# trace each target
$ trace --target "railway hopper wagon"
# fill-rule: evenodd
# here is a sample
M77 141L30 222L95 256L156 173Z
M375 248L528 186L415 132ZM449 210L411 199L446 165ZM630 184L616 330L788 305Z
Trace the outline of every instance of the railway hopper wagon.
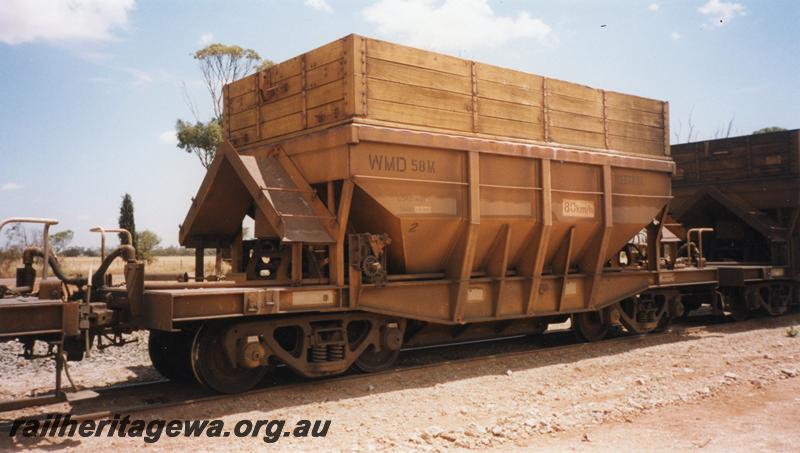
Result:
M775 275L797 276L800 253L800 234L797 229L800 218L800 129L774 132L673 145L672 154L677 166L672 185L675 197L670 209L672 218L679 222L683 231L687 228L702 229L703 238L693 237L690 253L701 253L693 246L702 238L703 254L709 263L719 267L737 266L742 263L761 263L776 266ZM725 269L728 286L722 293L714 295L702 290L684 298L687 308L721 297L721 303L738 317L745 317L756 309L763 308L774 314L784 313L798 296L792 293L794 286L789 279L783 282L755 282L745 285L736 271Z
M352 35L228 84L224 89L224 138L180 228L180 243L197 251L195 282L152 282L125 246L105 258L126 260L126 286L110 286L102 266L90 280L71 283L80 288L69 297L43 279L36 298L8 297L0 304L0 338L46 339L75 359L102 337L122 344L122 334L137 329L149 329L151 357L156 368L169 378L196 380L219 392L241 392L257 384L272 366L281 364L308 378L340 373L354 367L366 372L389 368L402 347L517 334L541 334L549 324L571 319L574 331L584 340L602 339L613 324L638 334L661 328L683 312L681 287L719 288L720 269L691 254L678 265L664 253L663 228L672 196L667 103L584 86ZM746 282L789 278L790 266L779 263L739 264L726 267ZM232 269L223 281L209 281L203 274L204 248L227 250ZM18 286L33 292L35 275L28 265L18 273ZM638 254L621 253L635 236L646 237ZM254 226L246 236L243 220L251 218Z

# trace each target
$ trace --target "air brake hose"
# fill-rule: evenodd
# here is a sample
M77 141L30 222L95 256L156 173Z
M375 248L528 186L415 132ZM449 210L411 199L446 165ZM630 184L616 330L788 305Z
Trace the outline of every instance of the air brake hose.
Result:
M80 288L88 282L88 279L84 277L76 277L70 278L65 275L56 256L50 253L48 260L51 269L56 277L64 283L74 285ZM23 251L23 264L27 267L32 266L34 257L44 258L44 253L39 247L29 247Z
M91 280L93 288L99 288L104 285L104 277L110 266L115 259L122 256L128 263L136 260L134 247L126 244L118 247L105 257L100 266L94 273Z

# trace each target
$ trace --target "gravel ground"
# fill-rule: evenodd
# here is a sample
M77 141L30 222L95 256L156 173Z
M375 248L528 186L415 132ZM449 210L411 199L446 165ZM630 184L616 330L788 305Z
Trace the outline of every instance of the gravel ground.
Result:
M147 349L147 332L141 331L125 337L135 342L119 347L111 348L100 351L93 349L90 356L79 362L68 362L69 372L75 383L80 388L103 386L121 382L132 382L156 379L161 376L151 367ZM21 357L23 350L22 344L17 342L0 343L0 376L4 378L0 384L0 400L16 398L49 392L53 389L55 376L54 361L50 359L27 360ZM44 354L48 347L42 342L37 342L35 354ZM69 385L65 378L64 385Z
M798 413L795 399L800 388L800 337L788 338L785 327L800 323L800 314L776 319L764 319L712 326L700 332L646 337L628 342L597 344L567 350L534 352L528 355L413 370L388 375L366 376L339 382L321 381L301 389L279 389L258 395L155 411L140 416L166 419L221 418L230 428L239 420L286 419L291 426L299 419L328 419L332 421L327 438L283 438L271 445L260 438L165 438L147 447L165 451L195 449L214 451L249 451L266 447L286 451L463 450L517 450L535 448L557 451L576 449L641 451L659 449L730 451L729 431L736 434L736 445L747 450L795 450L800 440L793 423L764 423ZM100 438L80 439L21 439L14 447L130 450L144 446L142 439ZM100 363L73 368L82 379L123 379L146 374L146 350L141 345L131 347L131 360L122 368L90 370ZM4 379L0 386L5 394L15 384ZM27 374L18 371L14 375L27 382ZM38 376L41 370L24 370ZM691 428L694 434L680 437ZM762 412L748 412L745 406Z

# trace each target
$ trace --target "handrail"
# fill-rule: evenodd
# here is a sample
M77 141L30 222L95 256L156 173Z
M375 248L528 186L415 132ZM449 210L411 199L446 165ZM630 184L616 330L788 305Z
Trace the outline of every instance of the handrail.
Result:
M49 262L49 230L50 226L60 223L56 219L39 218L17 217L14 217L3 220L0 224L0 232L4 226L11 223L26 223L43 224L43 261L42 280L47 279L47 274Z
M101 233L101 262L105 257L105 233L123 233L127 235L128 241L128 245L133 246L133 242L132 235L127 229L121 228L105 228L97 226L90 229L90 232Z
M691 236L692 232L697 233L698 241L698 247L699 253L697 267L702 268L704 267L703 260L703 247L702 234L705 233L714 231L714 228L689 228L686 233L687 247L687 252L690 257L692 251L688 248L691 241ZM691 264L691 257L690 262Z

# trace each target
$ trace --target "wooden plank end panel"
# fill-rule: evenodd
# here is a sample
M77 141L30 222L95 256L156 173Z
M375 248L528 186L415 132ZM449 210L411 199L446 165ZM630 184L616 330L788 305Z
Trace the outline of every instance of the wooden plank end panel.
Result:
M350 35L319 47L310 51L305 54L306 58L306 69L310 71L314 69L332 62L342 60L345 55L348 43L352 39L352 35Z
M307 111L307 127L311 128L345 119L345 106L343 100L340 100L313 108L312 108Z
M230 99L243 95L250 92L254 92L256 85L255 80L258 74L253 74L232 82L228 86L228 95Z
M270 121L265 121L260 125L262 138L271 138L276 137L301 130L303 127L303 119L302 112L298 112L293 114Z
M226 98L223 102L226 107L230 109L230 114L240 113L246 110L254 108L257 104L257 91L252 91L236 97L228 99Z

